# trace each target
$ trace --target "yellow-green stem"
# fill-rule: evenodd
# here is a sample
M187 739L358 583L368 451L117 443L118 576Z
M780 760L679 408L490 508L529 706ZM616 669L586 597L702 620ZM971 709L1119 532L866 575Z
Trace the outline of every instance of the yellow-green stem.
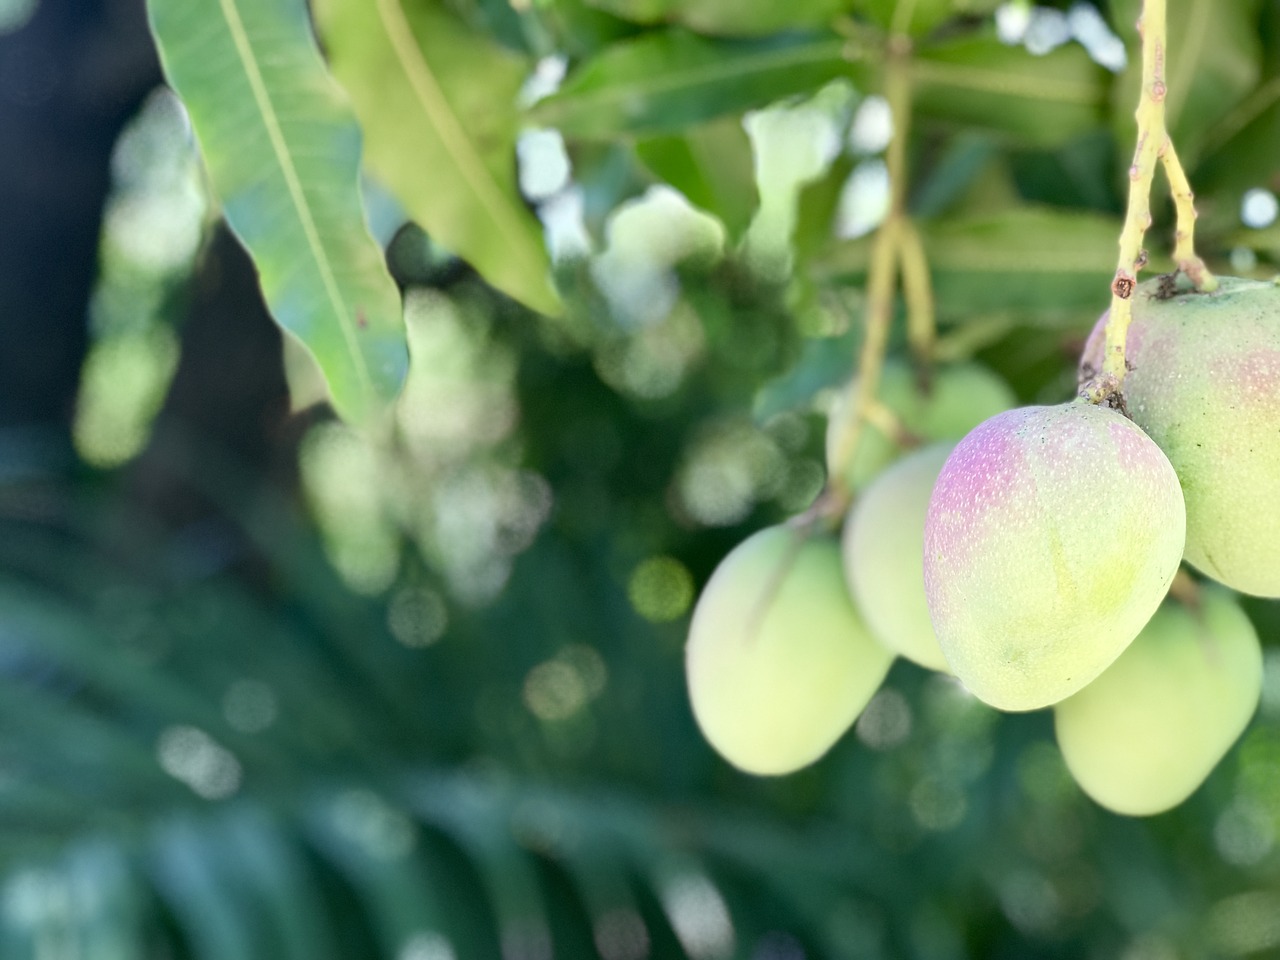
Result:
M903 446L909 446L918 443L919 439L909 432L895 412L878 400L874 399L865 407L865 422L887 437L891 438L897 443Z
M1177 572L1170 586L1169 595L1174 599L1193 609L1198 607L1200 599L1200 586L1187 572L1186 567L1181 567Z
M1150 192L1157 160L1166 138L1164 121L1166 85L1164 79L1164 64L1166 45L1166 0L1144 0L1140 29L1142 36L1142 86L1135 116L1137 121L1137 142L1133 162L1129 170L1130 188L1127 212L1119 243L1120 251L1118 266L1113 280L1110 313L1106 328L1105 349L1101 383L1095 386L1095 395L1089 398L1099 401L1119 392L1126 372L1125 341L1131 316L1131 298L1137 282L1137 275L1145 259L1142 242L1150 223Z
M902 284L907 313L907 331L908 343L918 367L927 372L933 361L936 338L935 303L926 253L919 232L910 217L904 217L900 224L900 247Z
M1218 281L1195 252L1194 239L1194 227L1197 215L1194 203L1194 194L1171 139L1166 133L1160 154L1160 158L1168 180L1176 212L1176 225L1174 258L1179 270L1187 276L1198 290L1209 292L1217 289Z
M844 479L854 460L870 406L875 402L888 343L901 246L901 231L906 192L906 148L910 118L910 41L904 37L894 36L889 39L889 55L885 70L885 96L891 111L893 131L886 153L890 193L888 210L875 238L870 259L864 306L864 336L857 367L856 392L852 400L852 413L837 441L830 466L831 474L827 500L831 510L843 512L851 498Z

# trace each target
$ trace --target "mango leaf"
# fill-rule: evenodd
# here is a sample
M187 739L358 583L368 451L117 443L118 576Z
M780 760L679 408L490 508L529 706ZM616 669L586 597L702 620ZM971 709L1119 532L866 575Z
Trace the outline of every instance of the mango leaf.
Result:
M608 44L636 34L643 28L636 24L610 14L591 5L589 0L555 0L555 2L539 6L537 10L539 21L555 39L556 48L572 60L591 55ZM499 0L506 3L510 0Z
M337 412L355 422L374 415L396 397L407 370L407 348L398 293L366 224L359 186L361 135L338 86L329 78L313 37L304 0L228 0L194 3L184 0L148 0L149 17L167 79L185 103L213 185L222 200L225 217L256 263L266 302L277 322L311 351L328 381Z
M843 334L833 337L809 338L804 341L799 360L783 374L763 384L758 390L753 402L752 413L757 422L764 423L778 414L793 410L812 409L815 397L823 390L842 384L849 379L860 341L858 326L852 324Z
M1263 48L1262 65L1263 76L1273 77L1280 73L1280 5L1270 1L1262 8L1259 26L1259 36Z
M590 236L601 245L607 243L606 226L610 214L624 201L642 195L650 185L650 180L630 145L620 141L577 141L569 145L575 184L582 193L584 223Z
M740 238L752 219L759 202L751 143L739 117L727 117L690 129L681 135L651 138L637 142L636 151L644 165L657 176L683 193L691 203L719 218L733 241Z
M1240 200L1247 189L1254 187L1266 187L1280 191L1280 163L1277 159L1276 143L1280 143L1280 77L1273 77L1222 116L1206 137L1206 143L1211 145L1192 174L1192 183L1197 193L1199 207L1210 224L1220 229L1231 229L1239 226Z
M594 6L624 19L642 23L677 22L701 33L723 36L753 36L822 25L843 11L847 5L847 0L791 0L783 4L776 0L587 0Z
M1280 223L1263 229L1253 229L1247 228L1239 229L1225 239L1225 245L1233 248L1238 247L1246 247L1262 254L1270 259L1273 263L1280 262Z
M929 221L919 224L931 272L939 317L952 320L975 314L1018 310L1029 324L1105 308L1117 257L1117 241L1121 226L1120 219L1098 214L1070 212L1046 207L1020 207L995 214ZM829 279L855 280L865 275L870 245L869 238L845 244L822 268Z
M951 17L959 15L975 16L988 14L999 5L999 0L916 0L911 5L897 0L854 0L852 10L887 30L898 29L913 36L921 36L930 32ZM906 23L898 23L896 19L902 10L907 10Z
M842 57L843 41L831 34L749 41L713 41L676 28L650 33L631 41L615 44L578 69L555 95L540 102L532 111L532 119L575 137L609 138L628 133L653 135L675 133L707 120L767 104L790 95L810 91L852 69Z
M1061 47L1044 56L1034 56L1023 48L1004 45L988 30L922 49L913 63L914 109L923 117L955 125L982 128L1034 146L1054 146L1102 122L1107 90L1107 72L1092 61L1083 49L1075 45Z
M856 165L856 158L846 153L837 157L826 173L802 186L797 199L796 223L792 239L797 257L805 260L822 255L834 242L840 204L847 183Z
M1254 89L1259 80L1262 52L1258 34L1259 0L1239 0L1226 4L1211 0L1187 0L1170 6L1167 19L1166 88L1166 122L1183 163L1190 170L1204 151L1221 142L1209 134L1216 124ZM1113 7L1113 23L1130 50L1129 64L1115 87L1115 131L1128 156L1137 135L1134 117L1141 74L1140 43L1135 25L1141 10L1140 0L1118 0Z
M964 198L973 183L1002 158L992 137L983 133L963 131L956 135L938 151L931 167L920 178L910 198L911 212L918 218L936 217Z
M1025 202L1086 208L1104 212L1116 212L1123 208L1128 184L1127 177L1116 175L1123 170L1128 157L1127 149L1118 154L1114 137L1100 126L1050 151L1015 151L1008 154L1008 164L1019 195Z
M399 199L409 213L433 238L471 263L492 285L545 314L559 314L562 305L549 280L549 260L539 223L523 204L515 185L516 96L530 64L469 29L433 0L316 0L315 12L334 72L350 94L366 138L369 167Z

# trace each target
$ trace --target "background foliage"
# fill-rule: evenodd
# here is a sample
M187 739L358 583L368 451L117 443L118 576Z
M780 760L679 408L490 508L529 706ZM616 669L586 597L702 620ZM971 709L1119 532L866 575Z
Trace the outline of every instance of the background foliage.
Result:
M6 344L0 355L0 956L39 958L700 958L1082 957L1132 960L1267 955L1280 948L1280 622L1273 604L1249 605L1268 650L1263 708L1240 744L1188 804L1152 820L1119 819L1088 803L1064 772L1045 713L999 717L945 680L899 662L854 731L815 767L779 781L748 778L723 765L699 739L683 691L682 644L692 598L719 559L750 531L805 507L823 482L822 416L856 349L868 239L883 204L884 106L876 99L891 26L913 36L909 206L928 256L946 358L979 357L1032 402L1068 397L1081 338L1106 302L1131 141L1135 2L1047 6L920 0L897 22L887 0L539 0L316 0L319 52L303 0L152 0L148 11L166 73L186 105L162 90L138 3L0 3L0 312ZM1280 269L1280 2L1172 0L1169 120L1199 197L1201 251L1217 272L1268 276ZM1171 210L1160 208L1151 240L1169 237Z

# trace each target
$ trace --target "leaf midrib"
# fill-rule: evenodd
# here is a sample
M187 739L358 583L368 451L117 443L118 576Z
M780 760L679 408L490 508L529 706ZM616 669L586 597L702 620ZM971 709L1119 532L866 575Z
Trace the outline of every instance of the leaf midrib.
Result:
M1091 106L1097 99L1094 86L1083 82L1048 78L1022 73L1014 75L994 70L945 62L920 59L913 62L912 71L916 78L928 82L965 87L976 90L1031 100L1046 100Z
M346 302L340 290L322 243L275 109L265 84L247 32L234 0L219 0L220 6L275 154L313 259L317 265L327 297L334 311L363 392L367 396L372 388L370 375L358 342Z
M569 89L547 102L548 112L554 113L553 107L572 102L575 109L602 106L629 99L637 92L653 95L750 76L754 73L825 60L839 60L843 45L841 41L833 40L814 45L761 52L727 61L722 60L670 72L660 77L648 77L580 93Z
M519 218L506 201L503 191L486 175L488 168L464 129L417 44L400 0L376 0L379 21L409 86L454 164L486 213L503 235L520 237L526 232ZM525 243L521 240L510 245L533 276L543 275L543 265L530 258Z

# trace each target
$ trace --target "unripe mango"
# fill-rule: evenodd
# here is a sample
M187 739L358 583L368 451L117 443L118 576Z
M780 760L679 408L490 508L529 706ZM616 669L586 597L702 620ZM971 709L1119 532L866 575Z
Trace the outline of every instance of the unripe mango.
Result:
M1178 567L1184 545L1185 511L1177 478L1165 455L1134 423L1115 411L1081 401L1057 406L1018 408L986 420L959 443L942 468L929 505L925 529L924 581L934 630L951 669L977 697L1002 710L1029 710L1057 703L1092 681L1124 650L1159 606Z
M1180 804L1204 781L1246 727L1257 706L1261 693L1263 660L1257 634L1235 598L1225 589L1209 586L1194 609L1172 600L1166 601L1126 651L1090 685L1055 706L1055 731L1066 765L1081 788L1100 805L1124 815L1152 815Z
M778 526L760 531L735 548L719 565L696 604L686 648L687 679L694 715L706 739L726 760L745 771L758 774L784 774L805 766L820 758L853 723L882 682L894 656L872 640L855 609L843 580L838 543L826 536L808 536L792 527Z
M991 371L974 363L965 363L942 367L935 372L929 392L922 391L910 366L902 361L891 360L883 366L877 400L896 415L905 430L924 442L957 440L984 420L1015 405L1016 399L1008 385ZM900 442L869 423L864 425L851 466L845 470L844 481L850 491L860 490L904 451ZM833 472L838 443L852 413L851 397L857 386L850 384L830 414L826 436L827 468Z
M935 635L924 590L923 561L925 519L933 487L955 443L939 443L917 450L891 465L872 482L850 508L844 529L842 546L846 578L855 601L875 639L894 652L928 668L950 672Z
M1280 598L1280 286L1262 281L1222 278L1216 293L1181 293L1162 299L1159 279L1138 285L1132 297L1133 316L1126 341L1126 360L1130 367L1122 390L1131 416L1165 452L1182 482L1187 512L1186 559L1205 574L1243 593ZM1102 366L1105 313L1087 344L1080 367L1086 379Z

